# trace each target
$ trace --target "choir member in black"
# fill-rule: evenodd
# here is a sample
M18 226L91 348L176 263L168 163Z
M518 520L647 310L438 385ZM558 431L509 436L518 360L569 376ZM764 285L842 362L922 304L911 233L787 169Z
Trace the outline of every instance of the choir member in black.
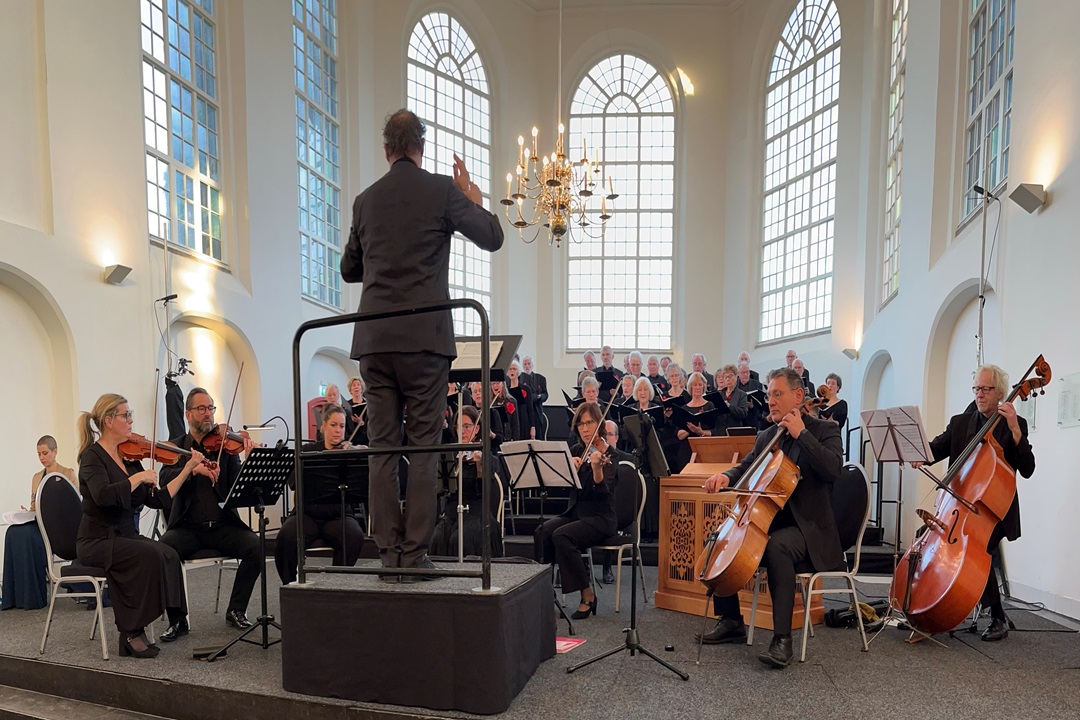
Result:
M792 658L791 630L797 571L832 571L846 566L832 507L832 488L842 469L842 445L838 427L834 424L801 414L799 409L805 397L801 379L795 371L785 368L770 373L768 388L770 419L787 432L779 443L779 449L798 466L801 477L784 508L773 519L761 564L765 568L772 602L773 637L767 650L759 655L759 660L769 667L786 668ZM725 597L713 596L714 610L719 618L715 627L701 639L705 644L745 643L746 632L737 594ZM738 466L707 478L705 490L712 493L738 481L774 436L776 429L769 429L758 434L754 448Z
M1007 374L999 366L987 364L978 369L972 390L975 395L976 412L967 412L952 416L945 431L931 441L930 446L935 463L948 457L952 461L961 455L970 441L988 420L998 413L1002 418L993 431L993 436L1002 449L1004 461L1024 478L1031 478L1035 468L1035 458L1029 440L1026 420L1018 415L1012 402L1003 402L1010 386ZM993 623L980 635L983 641L1000 641L1008 636L1007 620L1002 606L995 572L991 571L980 602L983 608L990 611ZM988 543L987 552L994 553L1003 537L1014 542L1021 534L1018 492L1004 518L995 526ZM923 463L913 463L914 468L920 467Z
M483 475L483 455L480 450L462 452L462 487L461 502L465 509L463 516L464 529L463 538L463 551L465 556L482 554L481 482ZM436 527L432 545L433 554L449 557L458 555L458 506L457 461L456 456L444 453L444 462L448 461L452 467L445 486L440 488L440 519ZM493 504L497 502L497 490L491 485L488 492L489 535L492 557L503 557L502 538L496 515L492 511ZM462 410L460 443L475 442L481 429L478 423L479 413L475 407L467 406ZM458 417L452 419L452 431L456 434L458 426Z
M660 358L659 363L661 374L666 377L667 369L673 362L672 357L665 355Z
M627 357L627 372L636 379L642 376L643 359L641 353L635 350L630 353Z
M668 386L666 398L681 398L685 400L690 400L690 395L686 390L686 374L683 369L674 363L671 363L664 374L667 378Z
M816 398L816 388L810 384L808 371L806 370L802 360L797 357L792 364L792 368L795 372L800 374L803 382L807 397L812 398Z
M505 440L515 441L528 438L527 429L523 428L523 420L522 413L518 405L518 401L507 393L504 381L491 381L491 388L492 406L501 416L505 411L504 432Z
M659 361L656 355L650 355L647 361L648 378L662 395L666 395L667 391L669 387L666 379L661 373Z
M520 362L513 359L507 371L507 386L506 391L517 407L518 418L521 435L520 439L535 439L537 435L537 424L534 414L535 405L532 396L532 390L527 383L522 381L522 372ZM512 390L516 390L522 396L518 398Z
M748 426L749 422L750 401L746 394L737 388L737 372L735 366L729 364L723 367L719 374L719 387L721 395L730 412L720 414L714 429L714 435L725 435L728 428L733 427Z
M630 374L630 358L629 354L623 356L623 368L624 374Z
M712 424L705 424L687 423L686 427L677 427L676 434L678 442L675 465L671 467L672 472L676 473L682 470L690 460L691 452L689 437L706 437L714 434ZM715 405L703 397L706 391L706 382L702 373L694 372L689 376L688 385L690 398L684 406L693 413L707 412L715 409Z
M341 406L346 410L348 419L352 421L354 431L347 431L346 437L354 445L367 445L367 419L366 406L363 394L363 384L360 376L354 376L349 380L348 387L351 397Z
M759 372L753 370L749 370L750 366L750 356L745 350L739 354L736 365L738 367L745 363L748 369L749 377L760 384Z
M577 384L580 385L583 378L590 374L594 375L597 368L596 356L592 349L583 353L584 368L578 373Z
M141 463L122 459L117 447L131 436L133 415L125 398L115 394L105 394L98 399L91 411L80 414L78 425L80 438L79 481L83 511L76 544L78 561L85 565L104 569L108 580L115 620L119 633L119 651L122 656L132 655L139 658L154 658L160 650L146 638L144 627L163 614L167 614L171 625L186 623L187 612L180 558L173 548L140 535L135 525L134 507L142 505L167 510L173 498L191 476L194 468L202 466L203 456L196 448L183 466L179 463L169 482L156 492L157 472L143 469Z
M488 422L486 426L491 438L490 442L493 453L497 453L501 448L501 443L508 439L506 429L502 421L501 413L493 407L488 407ZM480 410L482 418L483 412L482 383L473 381L470 386L470 390L473 406ZM480 426L486 425L482 421Z
M616 403L626 405L631 404L635 400L634 395L635 377L625 373L620 382L619 394L617 396Z
M596 378L590 375L582 379L580 397L584 398L584 402L595 402L603 406L607 403L600 400L600 386Z
M597 597L589 582L588 572L580 553L614 534L617 530L614 489L617 463L614 459L614 450L604 438L604 428L600 427L602 411L597 403L585 402L578 407L572 420L571 437L580 444L571 450L581 489L577 491L572 506L560 516L547 521L536 530L534 537L535 558L542 563L557 563L560 569L563 594L581 591L579 609L571 615L575 619L583 619L596 612Z
M228 496L239 473L241 462L239 456L221 452L219 466L212 468L202 465L194 467L192 480L181 487L172 504L166 533L161 541L172 547L183 561L202 549L213 549L240 560L225 617L226 624L242 629L252 627L245 611L260 573L260 564L263 560L258 536L240 518L235 509L222 509L221 505ZM189 430L183 437L171 439L173 443L184 449L206 453L202 441L211 433L220 429L214 422L215 405L205 388L196 387L189 391L185 401L185 416ZM186 618L173 624L160 636L163 641L170 642L189 632ZM178 472L175 466L164 466L160 472L162 485L171 481ZM255 445L249 440L245 440L245 453ZM209 459L218 461L219 455L215 454Z
M747 395L749 400L751 393L756 393L756 397L764 403L765 393L762 384L755 378L747 362L741 362L738 366L736 388ZM767 423L765 419L767 413L763 406L751 401L746 423L760 430L764 428Z
M799 370L797 370L801 375L804 385L804 387L812 391L814 387L810 379L809 373L806 369L803 363L799 362ZM798 358L796 353L793 349L789 349L786 354L786 359L787 367L793 369L795 368L795 363ZM808 397L813 397L813 395L808 395Z
M647 462L639 461L638 465L644 472L647 488L646 505L642 520L642 538L648 541L654 541L659 535L659 479L652 476ZM634 389L635 401L628 406L642 412L661 406L655 399L654 387L646 377L639 377L635 382ZM652 423L662 448L669 434L674 437L670 424L666 422ZM637 447L641 442L642 438L635 438L633 441ZM650 426L651 419L643 424L643 430ZM667 453L665 448L665 459L667 459ZM668 460L669 468L672 461Z
M360 553L365 535L356 519L351 504L345 504L345 516L343 521L340 502L305 503L302 525L306 547L310 547L318 540L322 540L334 550L333 564L340 566L354 566ZM283 524L278 533L275 549L275 564L283 586L296 580L298 559L297 548L297 535L300 524L294 510ZM321 428L323 440L305 444L303 450L308 451L339 450L359 446L350 443L346 438L346 411L338 405L327 405L324 410ZM295 488L295 476L290 480L290 486Z
M830 373L826 378L826 385L829 391L827 404L819 409L818 416L836 423L843 430L848 416L848 406L845 400L839 398L838 394L842 386L842 380L836 373Z
M700 373L705 379L707 387L707 391L711 391L716 389L716 382L713 376L706 371L707 359L702 353L697 353L691 356L691 362L692 372Z
M620 381L625 374L623 370L616 368L613 364L614 355L613 350L610 345L604 345L601 349L601 366L597 369L614 373L616 381ZM612 388L611 395L618 395L618 388ZM604 397L605 402L610 397Z
M542 438L546 437L548 422L544 410L544 406L549 396L546 377L535 371L535 366L531 356L525 356L522 361L523 376L528 379L533 389L534 416L538 423L536 436Z

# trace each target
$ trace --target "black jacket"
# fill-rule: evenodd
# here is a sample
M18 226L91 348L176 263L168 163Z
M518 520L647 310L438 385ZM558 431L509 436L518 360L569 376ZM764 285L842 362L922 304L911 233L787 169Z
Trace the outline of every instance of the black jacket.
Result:
M129 477L144 469L140 462L126 461L123 468L116 463L104 448L95 442L80 456L78 474L83 513L78 533L78 538L101 539L116 535L133 537L139 534L134 522L134 508L143 505L168 511L171 504L169 493L163 490L153 491L149 486L141 484L132 491Z
M591 465L587 460L578 468L578 479L582 489L575 491L572 504L560 517L576 518L608 536L614 535L618 530L614 490L616 482L618 461L625 458L625 454L610 446L607 452L612 461L603 468L603 482L598 484L594 481ZM570 452L575 457L580 457L584 447L578 443Z
M986 419L978 412L954 415L945 430L929 443L935 462L949 457L950 463L961 455L969 442L981 428ZM993 436L1003 450L1005 462L1024 478L1031 478L1035 468L1035 459L1028 437L1027 421L1022 417L1017 417L1021 432L1021 440L1019 444L1013 442L1012 434L1003 418L994 429ZM1002 521L1005 537L1012 542L1021 536L1019 501L1017 492L1008 511Z
M787 435L780 443L780 449L798 466L801 477L787 504L805 540L812 565L818 571L842 570L846 565L832 506L833 483L840 477L843 449L838 426L830 422L804 416L805 430L796 441ZM737 466L725 472L734 485L773 437L777 429L772 427L757 434L754 450Z
M209 479L200 475L192 474L172 499L172 506L166 528L171 529L184 522L191 507L196 500L197 483L209 483ZM238 455L221 453L219 481L212 486L220 504L225 502L240 471L241 462ZM216 460L216 455L205 451L200 444L196 444L192 435L188 433L182 437L170 440L171 443L188 451L194 446L210 460ZM183 465L178 462L170 466L162 466L159 472L159 484L162 489L182 471ZM241 520L235 509L221 509L221 520L245 528L250 527Z
M340 271L345 282L363 282L359 311L364 312L449 300L449 258L453 233L458 231L483 250L496 251L503 245L503 233L498 217L472 202L447 176L433 174L416 166L410 159L397 160L385 175L355 198L348 243L340 261ZM390 352L429 352L455 358L455 334L450 310L444 312L419 314L357 324L354 334L351 357L357 359L366 354Z

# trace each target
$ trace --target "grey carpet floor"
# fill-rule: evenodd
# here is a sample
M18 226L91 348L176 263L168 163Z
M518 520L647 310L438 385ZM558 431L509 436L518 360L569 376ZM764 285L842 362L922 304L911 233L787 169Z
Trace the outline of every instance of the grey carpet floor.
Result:
M543 664L501 719L574 717L598 720L609 718L823 718L828 717L953 718L1080 717L1080 635L1040 631L1064 629L1047 617L1023 610L1010 611L1018 626L1033 632L1013 632L1004 643L982 643L977 635L938 636L946 647L927 642L905 644L906 633L888 627L863 654L856 630L820 628L810 640L807 661L782 671L769 671L755 659L772 635L759 630L753 648L741 645L704 648L701 665L695 665L697 648L691 637L701 626L701 619L639 604L638 628L642 645L691 674L687 683L644 656L624 652L568 675L565 668L624 642L622 630L629 622L629 586L622 588L622 613L613 613L614 587L601 588L598 616L574 623L579 637L588 640L582 645ZM189 573L193 628L190 635L166 646L157 660L134 660L115 656L116 635L109 610L105 612L112 659L106 663L100 656L100 643L88 640L91 615L70 601L59 602L46 654L37 655L46 610L0 612L0 653L271 696L299 697L281 690L280 647L238 646L216 665L191 660L191 648L224 643L236 633L212 610L218 572L204 567ZM270 613L278 613L278 583L270 564ZM862 586L869 596L882 595L887 586L876 584ZM656 568L645 568L648 588L656 588ZM222 592L224 604L232 582L232 573L226 571ZM258 591L248 609L253 618L257 615ZM459 716L420 709L425 716ZM311 700L339 705L357 705L339 700ZM565 634L566 623L559 621L559 635ZM417 672L425 670L420 657Z

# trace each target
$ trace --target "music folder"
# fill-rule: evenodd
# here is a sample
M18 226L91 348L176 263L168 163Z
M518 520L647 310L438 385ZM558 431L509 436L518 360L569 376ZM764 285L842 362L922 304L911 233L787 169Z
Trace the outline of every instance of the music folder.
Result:
M685 406L674 406L673 420L680 429L688 429L686 424L691 423L703 428L712 428L715 424L716 420L721 413L716 408L700 412L695 412L696 409Z
M620 381L612 370L606 370L598 369L595 374L595 378L599 383L602 396L610 397L611 391L615 390L619 387Z
M713 403L717 411L717 415L730 414L730 409L722 391L717 390L703 394L704 399Z

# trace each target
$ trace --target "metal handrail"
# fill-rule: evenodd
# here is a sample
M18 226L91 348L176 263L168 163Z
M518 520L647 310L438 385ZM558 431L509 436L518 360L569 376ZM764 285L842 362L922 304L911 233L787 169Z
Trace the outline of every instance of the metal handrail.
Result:
M490 324L486 309L475 299L464 298L374 312L359 312L307 321L299 326L293 339L293 370L295 425L298 435L295 448L296 486L296 514L302 518L304 505L303 462L305 458L320 456L323 451L302 451L299 437L299 429L303 427L301 413L300 346L303 335L312 330L350 324L457 309L473 309L480 319L482 403L485 408L491 405L490 372ZM305 559L304 532L297 532L298 564L297 582L304 584L308 573L327 573L385 575L428 575L442 577L481 578L483 592L491 591L490 513L481 513L482 543L481 570L449 569L340 567L336 566L306 566ZM490 433L483 433L479 443L459 443L429 446L404 446L384 448L371 448L334 451L335 457L429 453L460 450L481 450L485 458L491 457ZM491 463L484 462L482 467L484 480L481 484L481 507L488 508L487 494L491 479Z

